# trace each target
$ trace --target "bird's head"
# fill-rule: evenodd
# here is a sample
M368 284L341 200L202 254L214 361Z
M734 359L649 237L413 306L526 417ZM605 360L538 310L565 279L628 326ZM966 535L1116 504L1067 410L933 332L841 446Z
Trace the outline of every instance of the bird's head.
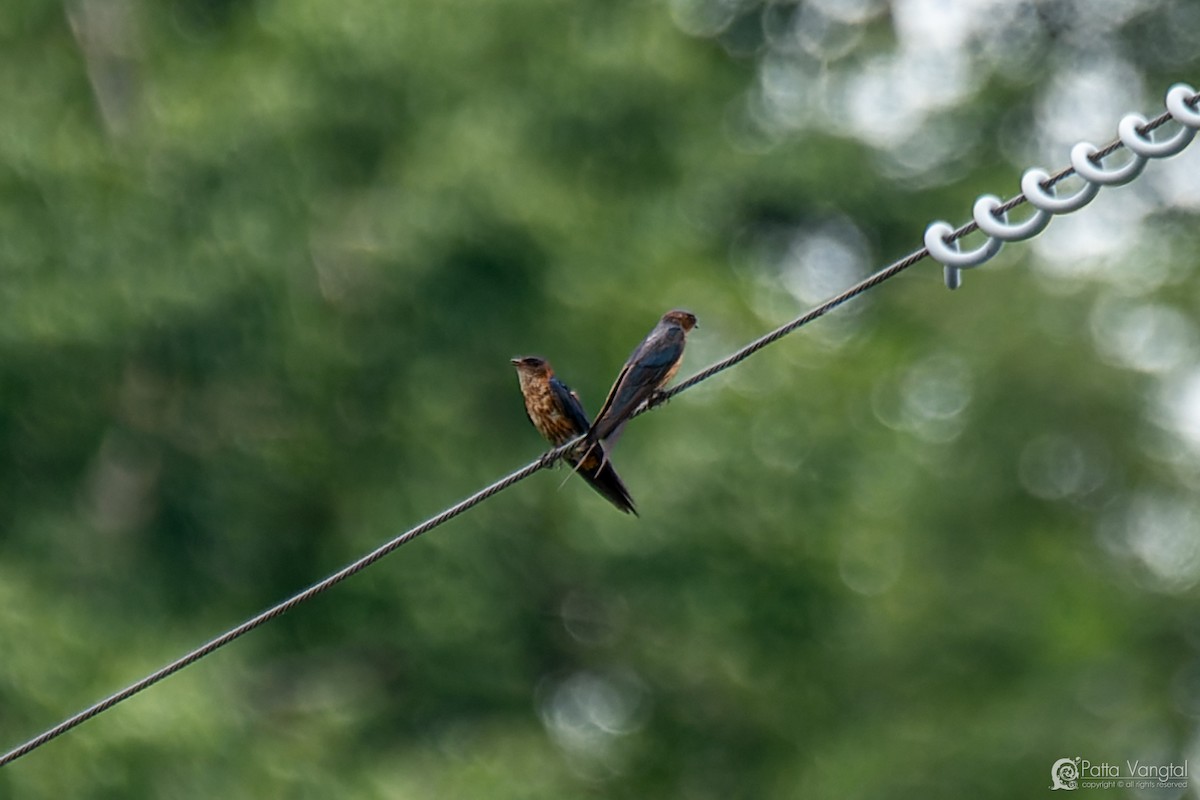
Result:
M549 374L551 371L549 363L545 359L535 356L512 357L511 362L520 375L536 376L543 374Z
M678 324L686 332L697 326L697 320L695 315L688 311L680 309L676 309L666 313L662 318L663 322Z

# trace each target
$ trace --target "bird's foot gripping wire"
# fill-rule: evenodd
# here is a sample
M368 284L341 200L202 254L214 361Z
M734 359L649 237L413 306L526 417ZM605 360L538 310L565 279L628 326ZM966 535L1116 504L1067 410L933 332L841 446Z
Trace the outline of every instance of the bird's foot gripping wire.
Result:
M668 393L661 389L656 389L648 398L645 403L646 410L650 410L669 402L670 397Z

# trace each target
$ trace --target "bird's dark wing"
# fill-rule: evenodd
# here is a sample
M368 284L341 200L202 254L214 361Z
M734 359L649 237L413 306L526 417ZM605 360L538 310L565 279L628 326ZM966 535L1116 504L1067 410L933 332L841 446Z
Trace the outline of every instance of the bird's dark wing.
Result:
M671 325L656 329L635 350L618 376L592 428L595 439L605 439L627 420L630 415L664 383L683 354L686 333L679 326Z
M581 459L571 455L567 456L567 460L585 481L595 490L622 511L638 516L633 499L604 451L604 445L596 444L594 448L588 451Z
M590 433L595 433L599 425L611 415L614 406L625 382L626 377L630 369L632 362L632 357L622 368L614 382L606 399L590 428Z
M622 511L638 516L634 501L610 461L605 460L600 468L596 470L581 470L580 474L586 482L615 506Z
M556 378L550 378L550 389L562 411L574 428L577 436L586 432L589 427L589 420L578 395L567 386Z

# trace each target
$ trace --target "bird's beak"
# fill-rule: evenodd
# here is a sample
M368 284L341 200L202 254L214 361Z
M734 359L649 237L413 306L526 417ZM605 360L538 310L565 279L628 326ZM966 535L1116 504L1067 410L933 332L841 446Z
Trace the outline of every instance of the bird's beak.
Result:
M521 363L521 359L519 358L512 358L511 360L510 358L510 363L515 366L519 365Z

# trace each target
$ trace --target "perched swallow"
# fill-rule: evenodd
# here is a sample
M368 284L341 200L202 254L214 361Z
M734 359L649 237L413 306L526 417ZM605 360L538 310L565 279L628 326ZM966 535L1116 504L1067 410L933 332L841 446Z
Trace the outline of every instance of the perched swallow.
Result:
M528 356L510 360L516 368L527 415L538 432L555 446L561 445L585 433L589 427L587 415L577 394L557 378L549 362L539 357ZM601 447L598 453L588 452L581 456L569 452L564 458L595 490L624 512L638 515L632 498Z
M696 316L685 310L673 310L666 313L632 353L617 377L603 406L588 431L588 445L612 439L614 443L631 416L643 403L653 398L676 374L681 363L687 334L696 324Z

